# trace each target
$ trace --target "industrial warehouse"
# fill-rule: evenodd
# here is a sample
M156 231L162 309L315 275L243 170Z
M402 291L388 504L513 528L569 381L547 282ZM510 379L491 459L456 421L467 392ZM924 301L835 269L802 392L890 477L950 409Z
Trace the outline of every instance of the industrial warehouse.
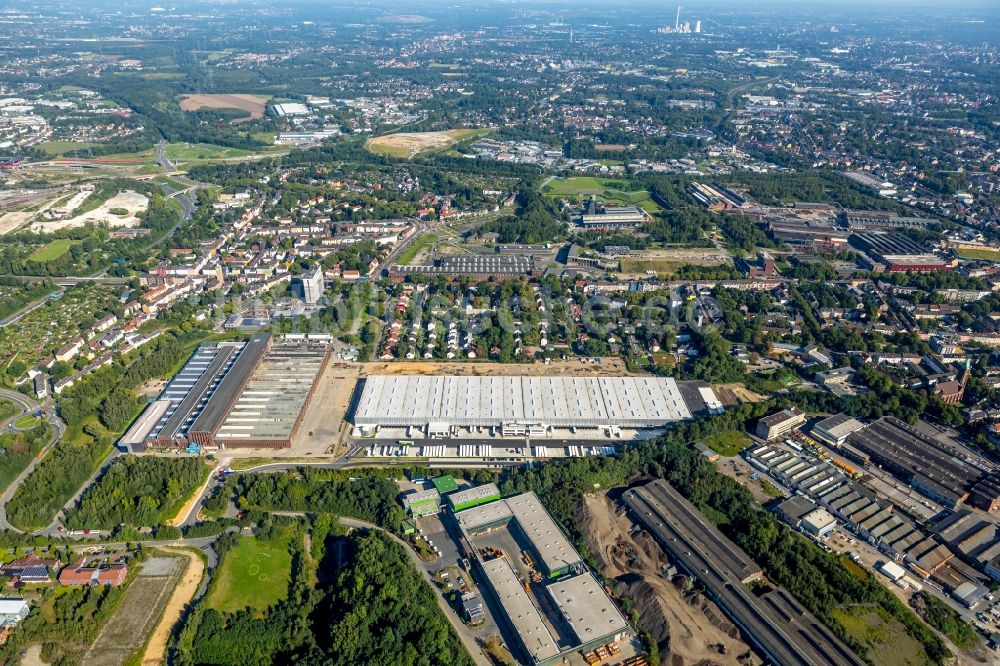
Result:
M762 572L748 555L730 541L691 504L666 482L659 480L625 492L624 501L643 525L652 532L674 562L700 581L710 595L741 630L745 638L755 644L770 662L787 666L860 666L865 663L835 636L822 622L795 600L786 589L778 588L759 595L752 592L746 583L762 579Z
M244 342L225 342L202 345L119 441L119 448L133 452L143 451L148 447L189 446L194 452L204 446L213 447L286 448L290 446L299 426L305 408L313 394L318 376L327 361L328 349L325 341L287 336L276 343L270 334L259 334Z
M428 437L446 437L456 433L458 428L498 428L503 436L542 436L551 428L649 428L660 427L704 413L719 413L724 409L709 385L698 382L678 382L671 378L643 377L539 377L392 376L376 375L366 379L353 418L355 425L369 430L381 427L425 428Z
M628 623L534 493L526 493L500 500L491 487L481 494L493 496L496 500L455 513L462 535L467 541L509 628L518 639L519 647L531 665L545 666L561 663L572 653L606 649L611 654L632 633Z

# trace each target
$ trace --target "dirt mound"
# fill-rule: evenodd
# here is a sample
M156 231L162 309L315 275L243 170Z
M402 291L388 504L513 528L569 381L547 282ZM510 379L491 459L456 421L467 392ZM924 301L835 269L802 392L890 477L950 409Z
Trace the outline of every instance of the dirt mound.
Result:
M615 578L615 595L630 598L640 619L639 624L658 644L663 666L747 666L761 663L759 659L740 638L738 629L728 621L715 604L697 593L685 592L686 580L682 575L669 580L662 575L668 559L651 535L633 525L626 516L617 514L614 506L604 493L586 496L578 512L579 523L587 538L587 546L606 576Z

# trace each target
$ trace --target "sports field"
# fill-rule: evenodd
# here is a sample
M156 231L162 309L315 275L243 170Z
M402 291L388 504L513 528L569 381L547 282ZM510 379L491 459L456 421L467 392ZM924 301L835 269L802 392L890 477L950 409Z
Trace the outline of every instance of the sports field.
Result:
M31 253L28 257L28 261L34 261L43 262L56 260L66 253L75 242L71 239L57 239L50 242Z
M370 152L394 157L411 158L422 152L442 150L450 147L461 141L488 133L489 129L455 129L437 132L407 133L396 133L369 139L365 145Z
M251 537L244 537L238 546L226 554L217 575L218 579L210 591L207 601L208 606L221 612L233 612L247 608L253 608L261 612L285 597L290 579L292 558L289 547L293 531L285 530L271 541L259 541Z

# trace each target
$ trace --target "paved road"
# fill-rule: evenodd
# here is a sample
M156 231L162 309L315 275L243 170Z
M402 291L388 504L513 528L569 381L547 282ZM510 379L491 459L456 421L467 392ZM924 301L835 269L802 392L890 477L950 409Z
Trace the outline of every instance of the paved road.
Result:
M400 255L421 236L429 231L430 227L425 222L418 222L418 227L416 231L397 245L381 263L378 267L375 273L377 275L388 269L391 265L395 263Z
M198 492L195 500L190 505L187 513L181 521L179 521L178 526L183 527L196 524L200 506L210 491L216 487L219 483L218 474L220 470L229 465L231 459L227 457L219 460Z
M166 145L166 141L161 139L156 148L156 158L158 165L162 167L165 171L170 172L174 171L176 167L168 158L165 151Z
M8 486L0 496L0 529L23 533L23 531L12 526L7 519L6 512L6 506L17 490L38 464L44 458L55 443L59 441L65 431L65 425L58 417L51 415L48 421L53 430L53 434L48 443L42 447L38 454L29 464Z
M21 309L2 320L0 320L0 327L4 327L17 322L26 315L40 307L50 300L49 295L45 295L26 305ZM61 293L63 289L56 290Z

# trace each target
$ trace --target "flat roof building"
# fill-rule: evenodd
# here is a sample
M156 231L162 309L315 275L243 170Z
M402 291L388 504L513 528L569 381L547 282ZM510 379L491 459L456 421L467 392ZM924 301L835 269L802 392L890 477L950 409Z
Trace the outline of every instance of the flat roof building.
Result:
M204 445L210 445L238 399L272 343L271 334L260 333L254 335L244 346L233 364L222 377L211 397L188 429L187 437L191 441Z
M402 496L402 502L404 507L412 517L418 517L439 514L441 506L441 497L437 490L432 488L430 489L409 493Z
M773 440L790 432L805 422L805 413L795 407L792 407L761 418L758 422L756 430L756 435L768 441Z
M437 428L480 426L487 427L526 425L549 427L660 427L676 421L686 420L708 408L699 391L689 390L671 378L645 377L561 377L508 376L498 377L376 375L366 378L353 418L357 426L422 427L432 424Z
M819 421L813 426L812 433L815 436L832 445L841 446L845 444L849 435L865 426L861 422L845 414L838 414Z
M483 568L502 609L524 648L536 664L543 664L558 656L562 652L512 567L505 557L500 557L482 563Z
M621 640L629 629L628 623L591 573L587 572L551 583L546 589L551 596L576 637L578 644L585 645L594 640L606 641L608 636L614 636L614 640Z
M957 506L968 494L968 490L983 474L978 468L963 461L963 452L956 447L946 444L891 416L887 416L851 434L847 440L850 445L870 456L872 461L884 467L896 476L913 484L916 489L927 496L948 506Z
M448 495L447 499L453 510L457 512L484 504L496 501L501 498L500 492L495 484L491 483L453 492Z
M212 438L213 443L222 447L289 448L298 430L306 407L313 395L320 375L328 360L329 348L325 342L302 340L287 340L270 345Z

